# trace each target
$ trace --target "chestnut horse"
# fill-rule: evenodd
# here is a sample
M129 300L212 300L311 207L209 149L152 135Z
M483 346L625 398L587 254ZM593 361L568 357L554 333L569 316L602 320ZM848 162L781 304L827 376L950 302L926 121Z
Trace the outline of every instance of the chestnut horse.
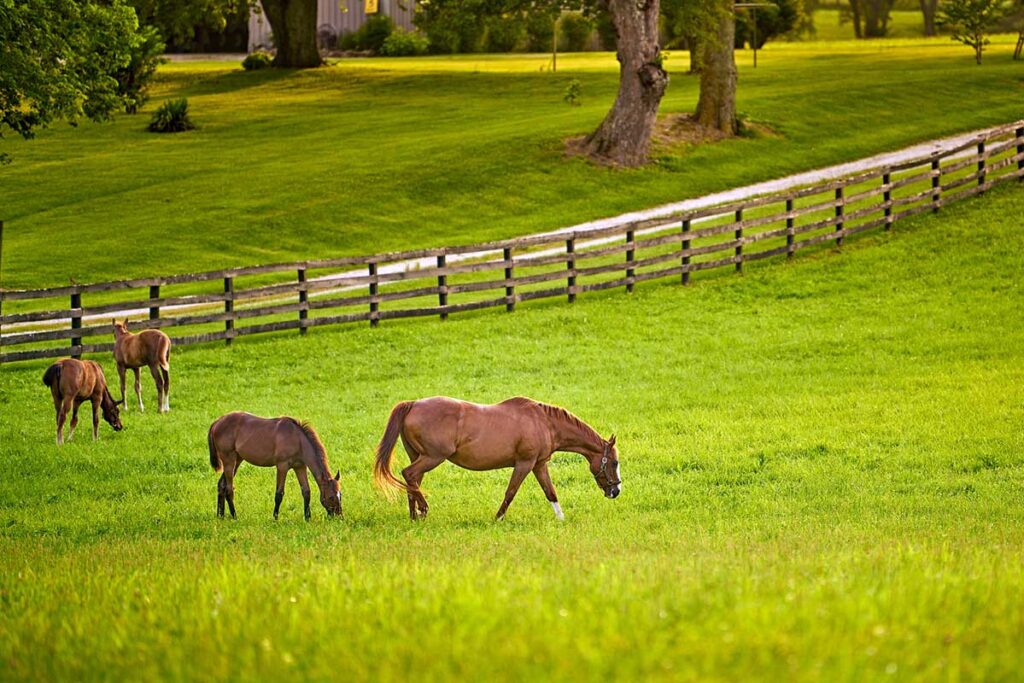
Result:
M109 392L101 366L93 361L82 361L75 359L65 359L53 363L45 372L42 379L44 384L50 388L56 412L56 443L61 446L64 442L63 429L67 415L70 410L72 417L67 440L71 440L78 422L77 413L81 404L87 400L91 401L93 417L93 440L98 438L100 409L104 418L116 432L124 429L119 417L118 405L123 403L124 398L115 402Z
M565 409L520 397L512 398L494 405L481 405L444 397L397 403L393 410L377 449L374 476L375 484L384 492L389 487L407 492L410 517L414 520L427 516L428 505L419 487L425 473L447 460L467 469L479 471L513 467L511 479L496 517L502 519L526 476L532 471L560 521L564 518L548 470L548 464L554 451L574 452L584 456L597 483L608 498L616 498L622 489L614 434L606 441L593 429ZM393 450L399 435L412 463L401 471L405 484L391 473Z
M158 412L169 412L169 357L171 342L168 336L160 330L146 329L135 335L128 331L128 322L127 317L122 323L112 320L115 341L114 356L120 381L121 395L125 398L125 372L128 367L133 370L135 377L134 386L140 412L144 410L141 394L140 367L148 366L157 386L159 407Z
M277 519L284 492L285 481L289 469L293 470L302 490L305 520L310 520L310 488L307 476L307 469L312 471L320 492L320 500L329 516L341 515L340 471L332 479L324 447L316 433L310 425L290 417L262 418L243 412L231 412L217 419L211 426L208 433L210 463L214 470L223 474L218 484L217 515L223 517L225 499L229 505L232 518L236 517L234 502L234 475L243 460L260 467L277 467L277 483L273 518Z

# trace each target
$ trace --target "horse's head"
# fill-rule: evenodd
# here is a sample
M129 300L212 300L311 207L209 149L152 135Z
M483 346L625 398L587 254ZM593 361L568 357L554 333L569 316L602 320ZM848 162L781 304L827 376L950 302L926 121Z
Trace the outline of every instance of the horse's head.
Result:
M115 431L122 431L123 425L119 416L119 405L123 405L124 401L123 397L120 401L114 401L108 390L104 391L104 395L101 403L101 407L104 419L108 422Z
M603 442L603 448L601 453L590 460L590 468L597 484L604 492L606 497L613 499L620 495L622 482L619 473L619 461L615 435L612 435L609 440Z
M328 516L342 516L342 510L340 486L340 470L334 478L330 478L328 471L327 479L321 487L321 503L327 512Z
M126 318L121 322L116 321L118 320L112 318L112 324L114 332L115 339L125 335L129 334L128 325L128 319Z

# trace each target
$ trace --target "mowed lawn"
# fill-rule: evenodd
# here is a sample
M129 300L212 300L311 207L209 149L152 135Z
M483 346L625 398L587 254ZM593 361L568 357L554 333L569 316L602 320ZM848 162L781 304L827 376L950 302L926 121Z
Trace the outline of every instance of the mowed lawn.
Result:
M682 286L666 282L582 297L573 306L555 302L450 319L336 328L175 351L170 415L154 414L154 389L147 381L148 413L128 412L125 431L90 442L86 427L63 449L53 445L53 413L41 362L4 366L0 378L0 678L11 680L167 679L244 680L1015 680L1024 664L1024 327L1021 316L1024 190L1006 186L987 195L812 255ZM403 502L384 501L371 487L372 451L394 402L437 393L486 402L522 394L569 407L605 434L618 433L625 490L615 502L603 498L578 455L558 454L551 471L568 518L557 523L535 482L529 478L503 523L492 522L509 472L471 473L446 464L425 478L431 518L411 524ZM280 521L272 521L274 473L244 465L237 478L238 521L215 520L215 481L206 450L206 428L216 416L233 409L312 419L341 475L346 518L328 521L318 506L310 523L303 522L297 485L290 479ZM99 357L111 378L111 358Z
M346 60L329 67L305 72L245 72L235 62L173 63L160 68L151 103L139 116L120 115L107 124L55 125L29 142L5 137L0 146L14 161L0 169L0 220L4 221L2 286L12 289L186 272L284 260L350 255L502 238L565 226L857 158L936 137L1019 119L1024 91L1024 70L1010 59L1012 36L999 36L979 68L969 50L947 39L768 44L753 70L749 50L737 53L740 72L738 107L746 118L769 126L775 134L701 147L658 150L654 166L623 172L564 157L564 139L594 130L614 100L619 67L611 53L563 55L552 74L545 54ZM199 131L161 137L144 131L152 109L168 98L187 96ZM667 60L673 78L661 110L666 113L691 112L697 100L697 79L686 75L687 53L677 50ZM581 107L571 107L562 100L567 84L574 78L581 82Z

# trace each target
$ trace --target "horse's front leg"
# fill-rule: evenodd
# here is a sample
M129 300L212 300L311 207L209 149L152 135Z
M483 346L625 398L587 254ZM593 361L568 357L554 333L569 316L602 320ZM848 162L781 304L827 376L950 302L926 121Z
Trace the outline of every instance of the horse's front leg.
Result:
M141 387L140 368L132 368L135 378L134 383L134 387L138 402L138 406L141 413L144 409L141 393Z
M308 522L311 518L310 503L310 487L308 479L306 467L302 466L295 469L296 477L298 479L302 493L304 505L304 517Z
M548 461L544 460L536 465L533 469L534 474L544 492L547 499L551 504L556 517L559 521L564 520L564 515L558 501L557 495L549 474L548 467Z
M275 496L274 519L278 520L279 511L284 495L285 486L288 469L287 464L279 464L277 468L277 480Z
M99 397L94 397L90 399L92 404L93 441L98 440L101 405L101 401Z
M117 363L117 370L119 378L121 401L122 399L124 408L127 409L127 401L125 400L126 376L126 366L121 363Z
M496 520L502 520L508 508L525 478L533 468L534 460L529 461L518 461L515 465L508 487L506 491L504 500L497 513Z

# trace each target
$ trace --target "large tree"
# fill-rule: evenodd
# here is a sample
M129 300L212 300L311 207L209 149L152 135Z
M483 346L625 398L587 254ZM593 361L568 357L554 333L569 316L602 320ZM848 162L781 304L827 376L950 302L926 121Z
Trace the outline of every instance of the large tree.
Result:
M615 29L620 75L619 90L612 108L596 131L586 138L586 149L592 156L626 166L635 166L645 163L660 103L668 83L668 75L663 67L659 41L659 0L609 0L608 6Z
M937 35L936 22L938 6L938 0L919 0L919 5L922 13L924 26L923 29L925 36L933 36Z
M307 68L319 66L322 62L316 41L317 35L317 0L261 0L264 12L272 29L276 50L276 54L273 62L274 66L294 68Z
M700 90L695 115L698 123L730 135L737 133L736 97L737 71L734 57L735 21L731 0L718 0L714 3L706 3L711 11L710 17L715 27L714 33L705 32L701 41Z
M116 73L130 63L132 50L140 40L135 12L121 0L0 0L0 137L11 131L25 138L32 137L36 129L61 118L73 124L81 119L104 120L128 102L120 92ZM8 160L1 153L0 162Z

